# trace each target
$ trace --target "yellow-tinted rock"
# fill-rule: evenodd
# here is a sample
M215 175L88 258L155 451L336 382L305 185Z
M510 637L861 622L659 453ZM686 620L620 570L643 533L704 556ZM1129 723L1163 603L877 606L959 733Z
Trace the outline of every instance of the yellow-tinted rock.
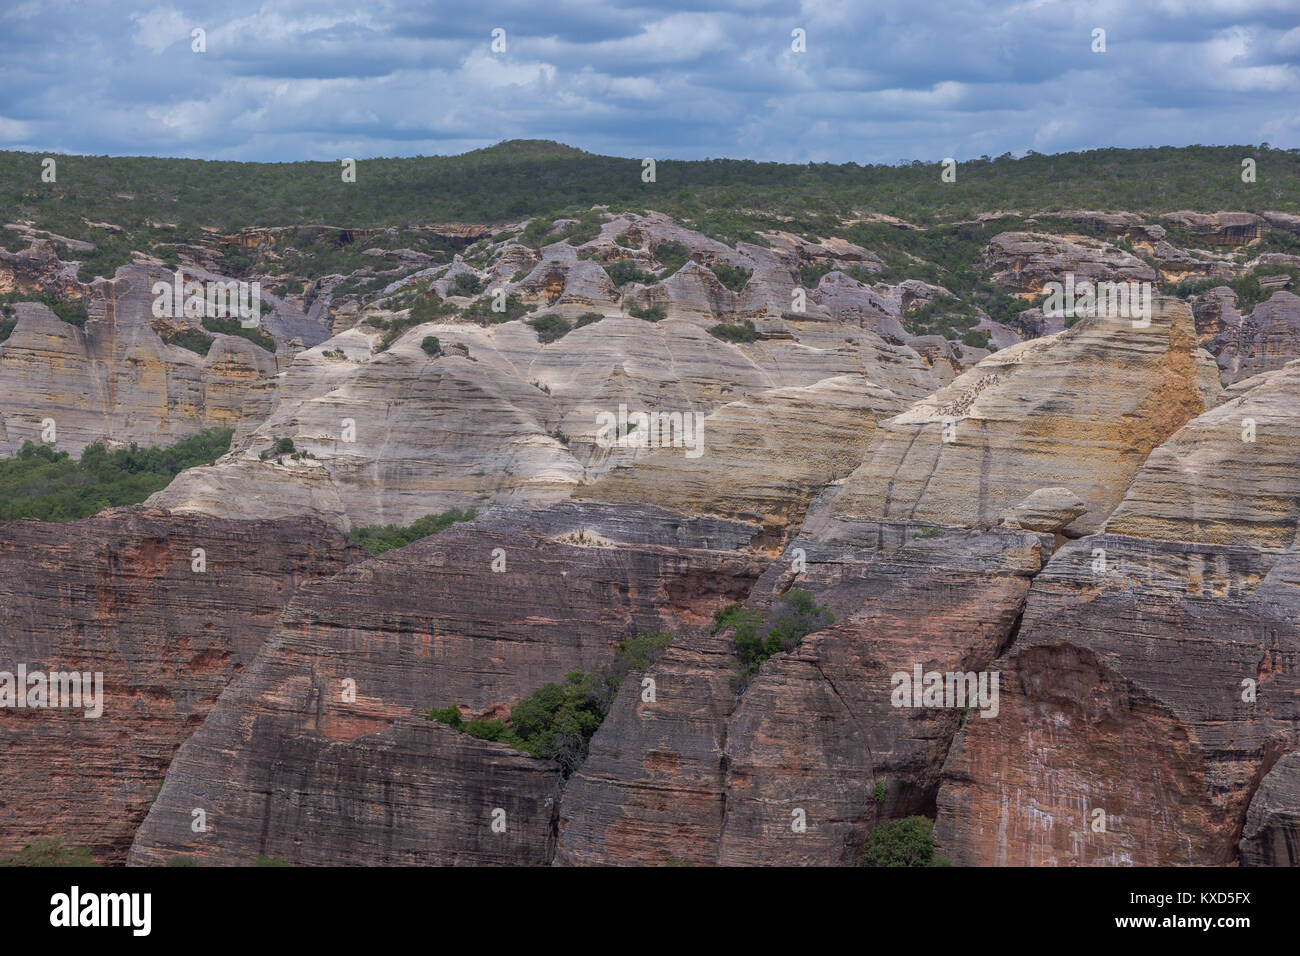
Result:
M723 406L704 419L701 455L691 459L686 449L664 448L652 451L632 465L621 466L589 487L580 489L574 497L599 500L647 503L679 511L708 514L754 522L778 530L800 520L810 499L827 484L849 473L863 458L878 419L895 411L903 403L895 394L859 376L837 376L811 386L775 389Z
M1132 319L1087 318L1064 332L1000 350L934 394L880 425L866 462L848 478L831 507L836 513L964 526L995 525L1004 512L1041 487L1065 487L1083 500L1088 512L1074 524L1078 531L1096 530L1119 502L1150 450L1210 404L1218 389L1217 372L1209 356L1198 349L1190 308L1177 300L1157 298L1149 326L1135 329Z
M1241 395L1192 420L1161 447L1154 450L1106 526L1108 532L1137 537L1271 548L1291 547L1296 535L1295 504L1300 498L1300 471L1294 467L1300 445L1300 418L1295 415L1296 397L1300 390L1300 360L1277 371L1256 377L1258 381Z

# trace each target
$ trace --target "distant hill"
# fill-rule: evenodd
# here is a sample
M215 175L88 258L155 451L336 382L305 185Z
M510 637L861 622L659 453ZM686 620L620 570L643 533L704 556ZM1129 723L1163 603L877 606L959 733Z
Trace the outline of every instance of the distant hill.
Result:
M159 239L157 223L175 224L172 240L206 227L228 232L247 227L323 222L358 227L428 222L506 223L537 215L571 212L599 203L618 209L656 208L711 235L732 240L778 224L795 231L828 232L828 226L867 210L922 223L959 219L1001 209L1025 213L1080 208L1157 212L1178 209L1300 211L1300 151L1251 146L1114 149L1052 155L1007 156L960 163L955 183L941 183L939 164L918 162L893 166L764 163L740 160L656 161L656 183L642 182L642 160L595 155L549 141L515 140L456 156L360 160L355 183L342 183L339 162L247 163L140 157L57 156L57 183L41 182L41 153L0 152L0 214L8 221L23 219L65 236L100 242L104 234L84 221L109 223ZM1241 183L1241 159L1256 159L1258 182Z

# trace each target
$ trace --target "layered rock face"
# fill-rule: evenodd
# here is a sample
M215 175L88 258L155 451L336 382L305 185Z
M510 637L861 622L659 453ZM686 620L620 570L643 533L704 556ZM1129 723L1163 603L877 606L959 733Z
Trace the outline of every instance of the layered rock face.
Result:
M518 241L522 223L491 227L479 224L426 226L422 230L461 247L476 239L484 251L446 264L415 250L368 249L363 253L383 262L353 274L305 277L306 292L281 297L268 290L282 287L280 278L264 278L262 330L277 343L274 357L237 338L218 334L208 356L163 344L159 336L199 328L194 318L157 319L150 314L152 284L174 274L142 252L110 281L80 283L75 262L60 261L52 243L23 226L31 245L18 253L0 250L0 291L84 300L91 314L83 336L25 317L10 343L0 342L0 427L0 440L9 448L37 435L44 419L66 422L64 446L75 452L94 439L164 445L211 425L233 425L245 433L265 421L275 399L275 377L302 351L369 318L402 318L409 301L394 314L386 297L422 282L461 308L472 301L453 288L453 280L468 276L485 292L497 289L538 309L532 317L557 316L571 321L590 313L626 316L645 308L663 309L669 319L701 328L752 321L765 338L825 351L855 350L861 371L883 386L900 392L888 371L909 364L915 380L938 362L929 392L984 356L982 350L908 333L907 311L913 303L947 291L915 281L866 284L884 265L877 253L834 235L815 239L777 230L762 235L763 245L740 242L733 248L654 213L605 215L598 236L585 242L558 241L536 251ZM1019 296L1037 296L1045 283L1073 273L1077 280L1144 280L1234 276L1267 260L1241 266L1228 253L1181 249L1164 240L1165 230L1131 213L1076 211L1060 215L1127 242L1154 261L1158 269L1114 245L1087 237L1036 232L1003 232L989 244L984 265L994 279ZM377 230L309 226L250 230L238 236L211 236L209 245L171 245L183 254L186 278L225 282L223 249L245 247L275 255L266 241L288 231L336 235L341 244L365 240ZM1294 231L1289 214L1175 213L1166 217L1174 226L1205 238L1208 246L1231 247L1254 241L1269 228ZM978 326L999 349L1057 326L1021 322L1020 332L983 317ZM520 327L510 352L531 364L539 344ZM813 383L779 374L761 360L768 389ZM336 292L391 276L394 281L367 295ZM633 266L639 280L615 284L608 267ZM362 361L349 344L335 339L326 351ZM91 244L55 236L75 254L93 249ZM822 378L850 371L818 359ZM715 268L743 273L743 282L723 282ZM803 288L807 268L823 274L814 288ZM1275 356L1287 346L1271 340L1262 349ZM688 338L673 358L695 343ZM554 500L549 488L539 500Z
M77 453L90 442L170 444L209 427L233 427L263 418L271 411L276 387L277 355L237 336L214 333L206 356L166 342L159 335L199 327L200 318L157 319L152 315L154 281L170 281L172 274L157 268L125 265L112 281L97 280L92 286L82 286L89 316L84 329L63 321L41 303L20 303L15 307L16 327L0 347L0 451L13 454L26 440L42 441L43 422L54 421L59 448ZM263 316L263 330L279 342L320 342L328 333L286 307ZM205 281L220 277L191 268L185 276Z
M418 341L346 368L338 360L322 355L298 360L286 375L277 409L254 430L238 438L233 452L213 467L191 470L149 501L161 507L212 514L279 515L311 513L338 525L398 523L404 525L425 514L494 500L542 502L564 498L582 476L582 468L549 432L545 415L552 405L545 394L475 348L470 359L455 353L435 361L419 349ZM261 458L283 438L291 438L297 451L310 456Z
M360 273L318 277L264 317L276 352L218 333L206 358L161 340L200 323L151 317L149 286L166 271L139 264L85 287L47 244L0 256L0 291L85 297L91 319L81 331L37 303L17 303L14 331L0 346L0 445L13 450L53 417L62 448L102 439L164 444L216 423L237 429L230 455L188 472L140 508L67 525L11 524L0 539L0 665L104 671L105 715L0 708L0 740L14 756L0 791L0 855L46 835L90 845L105 862L249 864L262 854L296 864L853 864L875 825L912 814L935 815L939 852L960 864L1295 864L1300 740L1300 412L1300 298L1280 290L1243 315L1226 286L1184 302L1157 296L1151 317L1062 319L1031 308L1003 326L979 312L993 352L909 330L916 307L948 301L949 290L920 280L876 281L882 258L848 241L775 232L731 248L653 213L602 216L597 237L528 247L523 227L434 227L464 255L372 248ZM1033 299L1049 281L1162 281L1250 272L1230 251L1297 217L1178 214L1161 227L1132 214L1077 211L1059 215L1132 246L1042 232L1001 233L987 247L985 271L1010 294ZM618 642L648 629L672 632L674 641L645 674L630 674L576 774L424 718L433 707L494 720L543 684L611 663ZM713 613L732 602L772 615L792 588L807 590L835 619L744 677L731 633L713 633ZM479 508L478 519L372 559L326 526L400 524L453 507ZM454 313L499 290L537 310L511 322ZM606 430L619 410L656 416L661 441ZM216 277L223 258L195 246L195 278ZM1186 250L1165 241L1191 231L1210 248ZM434 305L438 320L415 325L409 309ZM194 547L206 550L207 574L189 570ZM222 238L257 249L267 235Z
M814 535L798 538L758 581L749 605L767 608L790 586L806 588L836 615L834 626L807 637L791 653L773 656L739 694L736 662L728 636L700 633L677 642L647 674L657 683L654 703L623 695L593 740L591 756L569 783L561 805L558 863L569 864L664 864L671 861L729 864L851 864L867 834L879 820L928 810L950 739L964 715L959 708L934 711L893 705L892 674L922 670L977 670L988 664L1010 637L1031 576L1042 566L1042 543L1036 535L1008 531L960 532L933 537L914 524L833 520Z
M1280 370L1258 378L1251 389L1192 420L1165 443L1154 450L1106 526L1109 532L1130 536L1231 546L1248 546L1275 552L1292 546L1296 532L1297 502L1300 498L1300 472L1294 455L1300 419L1295 397L1300 387L1300 362L1294 362Z
M901 320L901 300L892 301L865 284L840 272L831 272L821 279L811 299L826 310L837 323L856 326L872 331L891 342L904 343L910 338Z
M902 414L881 423L863 465L847 478L834 504L839 513L949 525L991 525L1026 496L1043 487L1064 487L1081 499L1088 512L1072 526L1078 531L1095 530L1120 500L1150 450L1213 402L1218 381L1207 355L1198 349L1191 312L1184 303L1157 297L1149 326L1138 328L1131 319L1086 318L1067 331L1002 350Z
M659 486L648 499L668 506L778 524L798 515L787 504L763 503L770 496L791 499L789 491L762 492L738 507L721 503L733 494L714 478L712 455L696 458L632 444L611 451L597 443L601 415L627 411L721 417L706 433L757 465L780 441L774 427L804 404L827 407L826 423L842 422L851 406L863 407L862 424L943 384L942 362L929 367L913 349L888 345L868 331L850 346L814 348L780 340L736 347L716 340L691 323L605 319L540 350L523 322L489 329L447 324L418 327L374 358L355 351L357 330L299 355L280 389L278 408L215 467L191 470L150 501L159 506L219 515L312 513L338 524L406 523L432 511L494 503L547 504L653 452L655 461L580 494L622 500L627 479ZM1066 485L1088 504L1094 527L1108 514L1149 449L1206 405L1216 384L1184 304L1164 302L1144 329L1125 319L1085 319L1064 334L1003 349L882 428L867 464L849 479L860 513L957 524L994 523L1002 511L1042 485ZM816 427L780 455L796 471L778 483L804 496L813 481L841 477L860 427L851 425L833 465L802 451L820 444ZM937 481L955 484L936 493L929 513L910 499L924 487L932 470ZM312 457L262 459L282 436ZM863 374L862 400L826 380ZM431 332L443 343L444 355L430 358L418 345ZM1058 441L1069 441L1091 468L1061 454ZM775 387L782 390L748 408L743 402ZM726 480L753 482L738 463Z
M313 519L245 522L174 516L146 509L116 509L85 520L60 525L27 520L4 524L0 540L0 671L102 673L101 716L86 718L87 708L0 708L0 855L45 836L90 847L101 862L121 863L178 747L202 722L229 681L251 662L293 594L311 575L328 575L365 553ZM202 549L202 565L196 565L195 549Z
M1231 212L1201 213L1190 211L1175 211L1160 217L1175 226L1185 229L1203 238L1208 244L1227 247L1240 247L1260 238L1269 223L1264 217L1249 212ZM1279 225L1285 221L1279 219Z
M1240 847L1242 865L1260 866L1300 866L1300 752L1293 752L1281 758L1263 778L1250 805Z
M1075 281L1104 282L1155 281L1155 271L1141 259L1109 243L1083 237L1065 237L1042 233L1008 232L994 237L985 253L985 265L993 274L993 280L1016 294L1034 296L1040 294L1048 282L1064 283L1067 274L1074 274Z
M765 607L790 586L806 587L838 615L835 625L768 661L739 696L728 638L701 634L675 645L651 672L661 692L656 703L621 700L593 742L591 757L570 783L561 806L558 863L846 863L878 820L939 808L939 849L960 863L1220 863L1232 861L1252 789L1277 756L1295 748L1295 551L1295 524L1291 425L1278 405L1298 388L1289 369L1262 377L1239 397L1178 427L1215 400L1216 385L1185 305L1159 303L1150 329L1102 332L1097 321L993 357L935 396L881 424L863 466L813 508L801 533L755 588L749 606ZM1016 437L973 451L983 470L889 451L943 438L913 429L905 442L890 440L913 417L933 421L937 407L992 421ZM925 672L997 676L1003 698L988 718L949 707L895 708L893 675ZM1043 460L1069 462L1067 473L1015 455L1040 448L1048 435L1077 446L1043 453ZM979 488L1007 481L1004 510L979 508ZM1078 477L1090 454L1100 479L1091 490ZM1241 442L1242 415L1258 422L1254 446ZM1282 796L1269 803L1268 820L1285 820ZM1085 525L1106 533L1067 543ZM1100 809L1109 836L1093 830ZM1142 446L1156 450L1139 472Z
M1072 210L1060 213L1061 217L1078 223L1086 227L1113 237L1129 239L1139 243L1151 244L1164 238L1167 233L1164 227L1154 224L1147 224L1138 214L1127 212L1113 212L1086 210Z
M881 293L832 271L844 280L832 314L812 290L803 312L789 311L801 263L877 271L876 255L837 238L814 243L779 233L771 249L742 243L733 250L654 213L605 221L597 238L578 246L556 241L536 252L514 242L500 242L487 269L474 269L458 257L448 268L421 270L384 290L395 294L425 280L452 303L468 304L454 282L464 275L544 308L523 319L487 327L441 320L411 328L385 349L372 326L361 324L298 354L284 376L271 411L239 428L232 453L213 467L188 472L151 500L153 505L214 515L263 516L314 514L339 525L407 522L434 511L492 504L546 506L654 452L653 447L609 449L596 441L602 416L620 412L690 416L721 415L713 432L733 451L771 440L758 431L797 410L805 389L816 408L828 394L827 410L856 437L888 400L898 407L949 382L959 364L949 349L946 361L880 337L852 303L864 303L896 324L907 297ZM819 476L839 477L854 454L820 454L771 494L780 500L745 510L708 503L693 510L782 524L796 518ZM648 471L685 490L681 497L656 489L649 499L689 510L707 464L688 462L681 476L661 470L669 459L661 454ZM529 323L552 316L569 323L594 312L605 317L544 346ZM766 339L732 346L706 333L714 324L757 320ZM627 263L656 280L615 287L601 264ZM724 286L710 265L743 270L750 276L739 291ZM656 323L628 317L629 309L661 306L669 319ZM265 455L283 438L292 438L300 459ZM865 400L832 382L846 376L861 377ZM669 248L691 256L668 275ZM430 357L420 345L436 336L443 352ZM865 418L848 423L849 405L867 409ZM765 392L756 412L743 403Z
M770 247L741 243L734 250L656 214L610 217L597 238L578 246L559 241L536 251L509 239L489 244L488 262L436 264L426 255L367 250L398 261L379 299L332 298L343 276L318 277L303 295L283 298L265 291L261 330L276 342L274 355L238 337L216 333L207 356L162 341L179 333L204 334L197 316L153 316L153 284L175 275L158 265L123 265L113 280L79 284L75 264L60 261L48 241L35 241L24 253L0 253L0 291L83 299L91 316L84 329L60 322L36 305L21 305L16 330L0 347L0 443L11 450L40 437L42 422L54 420L63 447L75 453L92 440L166 445L208 426L234 426L242 443L261 425L285 429L303 418L307 443L338 443L342 429L337 418L323 422L302 406L347 385L363 397L364 412L346 416L360 424L378 411L387 428L387 403L412 391L405 366L379 349L380 334L362 319L404 320L405 311L388 312L383 298L423 283L461 308L471 303L452 283L467 275L486 292L497 289L540 308L532 317L628 316L633 309L662 307L671 321L658 332L641 320L608 321L545 349L524 321L486 331L472 325L430 325L405 336L405 349L424 360L418 344L430 333L471 349L466 388L490 393L470 426L451 421L461 443L485 421L485 443L510 445L515 470L482 448L469 463L459 454L444 464L483 475L503 469L501 485L486 483L474 494L436 476L406 486L398 476L416 469L421 445L446 445L443 434L395 436L389 447L410 446L388 463L361 438L340 463L291 475L255 468L285 506L243 514L266 516L310 512L341 522L364 510L348 498L374 499L377 487L395 498L392 520L408 520L435 508L481 501L546 503L562 496L589 465L593 410L622 402L705 413L756 390L809 385L836 375L863 373L910 400L951 379L957 356L935 369L933 358L908 348L899 323L904 297L831 273L843 281L829 309L817 291L800 289L799 268L853 269L861 276L880 269L876 254L832 236L816 242L786 234L772 234ZM703 336L708 327L753 320L773 342L736 348ZM217 283L222 256L204 246L183 246L185 279ZM223 476L191 492L194 500L168 499L164 503L216 514L215 503L236 492ZM576 460L540 438L557 428L580 439ZM616 287L602 264L633 264L645 279ZM257 248L275 229L213 240ZM722 284L710 267L735 269L749 277L736 289ZM553 403L527 389L558 386L568 392ZM480 226L463 228L466 237L489 238ZM276 378L292 366L281 394ZM346 393L326 403L346 407ZM75 252L91 245L68 240ZM332 327L343 333L324 343Z
M1143 456L1212 402L1218 383L1205 353L1198 353L1190 311L1181 303L1159 302L1149 329L1085 319L1071 331L996 354L937 394L880 425L862 467L827 492L748 602L766 608L789 586L805 587L836 614L835 624L761 666L750 686L737 695L736 662L726 635L699 635L677 643L652 671L660 699L654 704L622 699L594 739L590 759L571 780L562 802L557 863L851 863L866 835L879 820L932 810L939 802L944 840L990 833L992 823L966 816L950 821L944 814L978 803L957 785L1005 733L1006 762L1036 760L1045 719L1041 704L1025 713L1017 660L998 657L1009 648L1034 647L1029 623L1072 615L1102 636L1117 632L1130 654L1149 661L1145 631L1133 604L1103 614L1096 599L1079 600L1077 584L1018 623L1034 580L1063 530L1077 537L1082 527L1101 528L1141 468ZM1073 742L1077 749L1065 760L1117 775L1130 759L1147 768L1146 774L1126 770L1112 812L1132 815L1135 801L1188 812L1207 805L1188 779L1183 751L1164 752L1180 721L1144 697L1112 708L1131 707L1115 746L1139 749L1109 757L1084 752L1086 737ZM1230 859L1235 835L1226 820L1243 809L1250 762L1268 749L1274 731L1265 727L1239 747L1226 738L1214 783L1220 805L1205 809L1204 836L1192 840L1190 860ZM996 675L1003 695L1000 707L895 706L896 674L951 674L989 681ZM1033 687L1086 711L1098 693L1084 663L1042 662L1031 652ZM1257 633L1268 613L1223 603L1218 583L1204 600L1207 635L1232 623L1232 634ZM1139 542L1154 561L1219 572L1219 558L1184 544ZM1151 664L1174 687L1206 676L1174 665L1196 650L1174 643ZM1206 670L1218 680L1259 661L1259 647L1207 655ZM980 849L1050 860L1019 829L991 836ZM994 791L991 813L1012 800L996 765L968 787ZM1150 839L1152 858L1177 863L1159 821L1144 827L1135 840ZM1267 571L1267 562L1243 553L1230 559L1256 585ZM957 862L996 862L963 844L943 843ZM1094 863L1137 859L1136 843L1090 857ZM1048 569L1072 566L1068 555L1093 559L1081 541L1067 546ZM1024 827L1042 825L1034 809L1048 799L1024 794ZM1061 788L1052 777L1030 780L1053 798ZM944 443L943 418L957 423L957 443ZM1268 380L1247 393L1263 408ZM1186 608L1171 634L1202 612ZM944 449L961 442L964 426L972 449ZM1056 837L1076 838L1063 824Z
M1227 384L1280 368L1288 363L1300 358L1300 296L1280 290L1258 305L1244 318L1235 312L1235 302L1223 301L1234 297L1226 290L1214 290L1203 297L1204 307L1197 310L1205 319L1198 317L1198 325L1203 321L1214 335L1205 342L1205 347L1216 356L1223 381Z
M826 485L848 474L862 461L877 420L902 409L899 397L859 376L837 376L811 386L771 390L719 408L700 422L698 448L657 449L633 464L621 466L575 493L576 498L604 501L643 502L686 513L703 513L761 524L774 535L801 521L808 504Z
M504 714L517 700L575 668L594 670L613 659L615 644L648 628L683 633L727 601L743 597L760 569L744 544L759 531L752 525L704 519L688 520L654 509L562 505L536 514L503 509L347 570L292 605L274 639L182 750L133 845L131 862L159 864L176 855L192 855L202 863L245 864L259 853L303 864L546 863L558 795L558 768L423 720L424 710L458 704L469 716ZM192 832L191 811L206 807L209 831ZM495 810L505 810L505 833L491 830Z
M836 625L808 638L789 655L777 655L762 668L733 714L727 729L727 816L718 854L720 864L853 864L870 828L884 819L929 812L950 741L962 722L997 718L997 696L932 709L899 699L897 674L913 680L918 665L923 673L979 673L1011 639L1030 581L1041 566L1047 543L1032 533L991 530L933 536L920 527L874 522L837 521L807 538L808 571L795 576L778 563L755 590L807 587L836 612ZM790 822L793 808L805 809L809 829L795 833Z
M404 334L385 352L372 355L360 330L352 330L298 355L280 387L277 407L260 426L237 437L232 453L212 467L191 470L149 501L158 506L203 513L272 516L309 512L337 524L407 523L430 512L495 503L543 505L568 497L578 486L652 451L631 447L609 450L596 443L602 415L620 411L704 417L732 402L776 388L803 389L848 375L860 378L864 407L877 406L887 392L910 400L946 381L944 370L928 366L914 350L890 346L866 332L855 343L816 348L785 340L740 346L723 343L690 322L609 318L573 331L549 346L539 346L535 332L521 321L488 328L465 324L427 324ZM283 436L310 458L261 458ZM444 354L432 358L420 345L430 333L438 337ZM770 400L788 411L796 396ZM726 413L720 423L719 438L732 429ZM811 399L838 391L826 384ZM679 481L693 481L689 468Z
M940 794L936 842L958 865L1224 865L1233 862L1252 787L1266 765L1300 740L1295 703L1297 650L1294 595L1279 609L1267 560L1257 551L1099 535L1066 545L1035 581L1016 648L991 668L1001 672L1002 712L996 721L972 722L954 745ZM1107 571L1100 571L1098 551L1104 551Z
M1154 451L1100 534L1073 542L1058 551L1034 583L1019 638L1011 652L992 666L1003 673L1004 700L999 720L971 723L959 737L944 773L935 838L956 863L968 864L1224 865L1235 861L1239 839L1243 863L1271 859L1286 846L1284 769L1256 799L1260 805L1244 834L1253 794L1280 756L1296 749L1300 734L1300 556L1296 546L1300 475L1294 454L1300 422L1295 399L1300 363L1292 363L1188 424Z

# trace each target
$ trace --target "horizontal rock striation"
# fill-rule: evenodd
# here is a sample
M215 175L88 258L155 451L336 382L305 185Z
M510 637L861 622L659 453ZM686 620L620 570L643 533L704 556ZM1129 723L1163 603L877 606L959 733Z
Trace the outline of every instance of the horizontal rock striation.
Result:
M1190 308L1175 300L1157 298L1148 327L1136 327L1132 319L1087 318L1061 333L1001 350L900 415L879 424L864 464L845 480L831 507L843 514L961 526L992 525L1027 496L1043 487L1068 488L1088 509L1072 526L1080 532L1096 530L1119 502L1150 451L1212 403L1219 384L1208 355L1198 349Z
M953 747L940 792L936 842L958 865L1225 865L1232 862L1253 787L1265 766L1300 740L1297 667L1300 662L1297 591L1270 578L1270 560L1254 549L1096 535L1064 546L1035 581L1018 641L1010 654L991 665L1002 672L1002 712L997 720L971 722Z
M837 376L810 386L771 390L721 407L704 420L698 449L676 448L654 450L633 464L621 466L575 493L575 498L605 501L644 502L686 513L702 513L760 524L776 537L801 521L808 506L826 485L848 474L862 462L877 420L901 410L903 403L899 397L859 376Z
M676 643L649 673L658 689L655 703L622 696L593 741L591 756L570 782L562 802L557 862L568 864L765 863L832 865L853 862L868 832L879 820L923 811L933 805L940 768L962 715L958 708L933 712L893 706L891 676L921 664L925 670L979 669L993 659L1011 636L1032 575L1042 566L1042 542L1037 535L1005 530L934 535L913 524L833 520L814 535L798 538L759 581L748 604L764 609L791 586L806 588L837 616L834 624L766 662L743 693L737 694L737 665L728 636L699 633ZM792 571L798 548L807 570ZM806 829L795 830L796 810Z
M505 508L350 568L293 603L275 637L180 752L130 854L131 863L160 864L179 854L212 864L243 864L262 854L297 864L546 863L559 776L555 766L423 721L426 709L458 705L470 716L503 715L522 697L576 668L593 671L612 659L616 643L648 628L681 633L747 591L760 568L743 546L759 530L751 525L676 516L657 510L568 504L532 514ZM191 810L205 807L211 825L205 834L191 831ZM505 810L506 834L492 832L493 810Z
M1294 453L1300 419L1295 400L1297 362L1193 420L1153 452L1101 533L1065 545L1034 581L1019 640L995 666L1005 672L1003 714L997 721L975 722L959 737L944 773L935 837L956 863L980 865L1225 865L1236 861L1253 862L1279 850L1269 820L1285 812L1286 787L1266 790L1245 836L1252 795L1280 756L1298 748L1300 725L1300 564L1296 532L1300 509L1300 474ZM1244 418L1258 422L1251 442L1240 424Z
M111 510L93 518L60 525L28 520L0 524L0 671L76 671L102 674L102 715L88 720L83 709L0 709L0 856L46 836L89 847L102 862L121 863L179 745L200 725L229 681L251 662L295 591L312 577L330 575L365 553L313 519L253 522L219 520L135 508ZM194 549L202 549L206 570L195 571Z
M1284 549L1292 545L1296 534L1297 503L1300 499L1300 474L1295 453L1300 434L1296 397L1300 387L1300 361L1258 378L1250 389L1197 417L1153 451L1108 522L1107 531L1128 536L1230 545L1248 545L1263 549Z
M567 498L579 486L639 457L639 452L611 454L596 443L602 415L620 411L706 416L727 404L776 388L803 389L829 378L858 375L906 399L919 398L946 380L944 371L930 367L911 349L893 347L865 332L852 348L839 341L822 349L785 341L739 346L724 343L691 322L669 320L658 323L612 317L569 332L558 342L540 348L534 331L521 321L488 328L464 324L427 324L404 334L386 351L372 355L359 329L298 355L280 385L277 406L257 428L237 436L233 452L212 467L190 470L149 501L157 506L209 514L275 516L308 512L340 525L408 522L431 512L492 504L542 506ZM264 456L284 437L310 457ZM420 346L428 335L438 336L443 354L431 357Z

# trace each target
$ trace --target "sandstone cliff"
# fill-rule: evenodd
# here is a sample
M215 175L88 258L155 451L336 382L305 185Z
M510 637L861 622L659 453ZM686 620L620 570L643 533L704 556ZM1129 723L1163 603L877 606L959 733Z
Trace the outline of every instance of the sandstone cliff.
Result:
M137 508L109 510L96 517L62 525L26 520L0 525L0 670L102 672L102 716L86 719L84 709L0 709L0 741L6 758L0 765L0 853L9 853L43 836L88 846L101 861L121 864L179 746L200 726L228 683L251 663L294 593L310 578L328 576L365 553L313 519L247 522L178 516Z
M1119 502L1150 450L1213 402L1219 386L1207 354L1198 348L1190 309L1184 303L1158 298L1149 325L1136 328L1134 320L1098 317L1082 319L1070 330L998 351L939 391L879 426L862 466L846 479L833 504L838 513L966 526L996 524L1004 511L1041 487L1066 487L1084 502L1088 512L1071 526L1077 531L1096 529Z
M1278 758L1300 742L1297 672L1300 638L1296 538L1300 488L1294 452L1300 420L1294 398L1300 363L1266 375L1245 393L1192 420L1153 452L1101 533L1070 543L1056 553L1032 587L1019 638L1008 655L991 665L1003 673L1003 717L973 724L959 738L944 773L936 837L955 862L966 864L1228 864L1235 860L1253 795ZM1270 784L1243 848L1243 859L1260 860L1272 852L1266 831L1286 789ZM1243 418L1258 421L1255 432L1243 431Z
M214 424L237 429L231 452L213 466L188 470L148 503L68 525L0 525L0 652L20 664L102 669L108 692L104 717L0 709L0 735L12 756L0 801L0 852L48 835L91 846L105 862L248 864L260 854L299 864L853 864L875 825L914 813L935 816L939 851L960 865L1293 865L1297 859L1300 637L1300 309L1292 292L1294 256L1255 248L1272 230L1299 231L1290 213L1139 214L1083 210L1014 219L967 243L982 285L960 303L974 338L924 325L957 301L920 259L881 245L776 228L728 245L660 215L593 211L581 220L430 227L442 251L384 246L380 230L344 230L366 266L268 296L271 351L218 332L206 357L163 340L199 325L150 316L148 285L166 271L148 255L88 285L47 239L0 255L0 293L15 304L0 347L0 446L12 452L53 417L62 449L98 440L165 444ZM576 774L423 717L433 707L494 719L544 683L610 663L618 642L648 628L675 636L647 673L630 675ZM807 589L835 620L743 678L731 636L712 631L712 613L733 602L768 613L793 589ZM1156 297L1151 322L1014 310L1069 272L1080 281L1199 282ZM479 518L373 559L328 528L410 521L452 507L477 507ZM600 441L601 419L622 407L701 421L700 451ZM898 702L897 676L921 673L998 675L996 705ZM274 266L284 231L264 228L184 247L187 270L220 277L237 247ZM90 319L79 329L31 298L84 301ZM507 322L481 310L495 289L533 310ZM866 217L854 220L923 236L923 227ZM207 574L190 571L193 547L205 548Z
M89 318L83 328L61 320L43 304L19 302L15 308L16 325L6 340L0 341L0 451L13 453L27 440L42 441L42 422L53 420L60 448L76 453L93 441L106 440L111 443L170 444L208 427L235 427L265 418L273 406L277 370L290 359L289 342L316 344L328 333L286 306L264 316L262 330L277 342L278 355L238 336L214 333L206 356L164 341L161 335L201 327L198 318L158 319L152 315L154 281L171 280L172 274L159 267L122 266L113 281L98 280L88 286L65 279L85 303ZM185 276L204 280L221 278L202 269L190 268ZM48 269L60 266L56 258Z
M538 514L498 509L478 520L348 569L290 606L281 628L175 759L164 787L134 841L131 862L161 864L174 855L190 855L205 863L246 864L259 853L302 864L543 863L551 858L560 779L556 767L422 719L427 709L459 704L469 715L498 714L527 694L575 668L592 669L612 659L615 643L648 628L681 633L697 625L715 607L744 595L760 567L743 546L759 529L732 522L681 519L659 510L563 505ZM198 835L190 827L191 810L207 807L211 829ZM506 832L491 830L493 810L505 810ZM582 530L592 545L567 543Z

